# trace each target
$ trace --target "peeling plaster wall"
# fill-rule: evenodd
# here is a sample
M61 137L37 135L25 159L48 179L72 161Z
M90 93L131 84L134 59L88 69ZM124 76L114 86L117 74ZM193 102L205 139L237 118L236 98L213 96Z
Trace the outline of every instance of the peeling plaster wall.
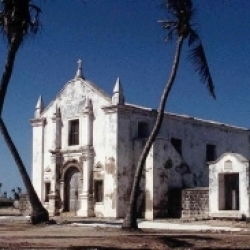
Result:
M131 134L131 126L130 113L128 112L119 111L118 130L118 145L117 149L118 159L118 164L117 183L120 183L117 187L117 217L124 217L125 215L129 199L134 173L135 167L133 157L133 142Z
M146 140L144 139L135 139L133 142L133 151L133 155L132 160L133 158L133 162L131 165L131 169L129 177L128 175L129 181L126 186L127 188L127 193L126 191L127 197L127 202L125 207L123 208L126 209L127 207L130 196L130 191L132 187L135 172L139 158L145 144ZM146 187L145 189L146 181L146 176L145 166L142 170L142 174L140 182L138 191L137 204L137 217L140 218L144 218L145 216L145 209L146 203L145 205L146 199ZM121 192L124 192L123 188L122 190L121 188ZM126 212L126 210L123 211Z
M44 197L44 181L52 181L57 179L54 159L50 152L56 139L52 119L56 106L61 110L61 148L62 156L60 164L61 168L66 162L74 160L78 163L84 161L81 159L88 132L85 128L87 124L84 115L84 109L87 97L93 102L93 144L94 156L93 167L99 164L103 167L104 195L103 203L96 204L96 215L103 217L124 217L126 212L135 169L146 138L138 138L138 122L148 122L150 133L156 118L156 111L129 105L111 106L111 99L89 81L79 79L68 82L57 96L55 100L51 102L39 118L45 119L45 128L33 126L33 183L40 199ZM149 202L152 197L152 217L164 214L166 198L165 190L175 188L208 186L208 167L206 163L206 144L216 145L216 152L218 156L226 152L236 152L242 154L245 158L250 158L250 134L247 130L212 122L171 114L165 114L161 130L146 163L152 166L143 172L143 176L140 186L140 195L138 203L138 211L144 209L144 205L151 210ZM80 144L75 146L68 146L69 120L79 119L80 124ZM182 139L182 155L179 154L170 142L172 138ZM166 183L167 189L162 188ZM82 162L80 168L84 166Z
M192 187L207 187L209 183L209 177L208 176L209 172L206 160L206 145L211 144L216 146L216 153L217 157L226 152L234 152L242 154L245 158L250 158L250 133L247 129L243 129L213 122L205 121L188 117L169 114L165 114L162 127L157 138L163 138L170 141L173 138L177 138L182 140L182 156L180 156L187 167L183 165L179 166L175 165L175 167L170 170L171 179L169 181L169 188ZM149 123L150 130L151 132L155 119L155 111L144 111L144 113L139 109L133 109L130 114L131 134L132 138L137 138L137 127L138 121L145 121Z
M83 145L83 141L82 135L86 133L84 130L84 125L83 113L87 96L92 101L93 105L94 120L93 127L93 144L95 148L96 154L95 162L102 161L104 164L105 156L103 148L105 147L105 133L106 129L105 125L105 114L101 107L109 104L109 101L104 98L92 88L82 80L70 81L63 90L59 94L56 99L47 108L42 116L46 118L47 123L46 127L45 142L45 152L47 152L51 149L52 141L53 136L51 127L52 121L51 119L53 115L56 105L60 108L62 120L62 149L65 150L79 149ZM68 146L68 139L69 123L68 121L73 119L80 119L80 145L74 146ZM49 163L49 155L47 154L45 160L45 165Z
M168 185L168 189L177 188L203 186L208 186L208 167L206 161L206 144L216 145L216 154L218 156L226 152L238 152L242 154L246 157L249 157L249 132L243 129L191 118L183 116L171 115L166 114L163 123L155 148L152 154L152 164L157 166L155 172L148 169L146 173L146 185L153 186L154 191L145 190L145 196L153 198L154 201L165 199L165 194L157 191L159 186L155 187L156 183L161 183L160 178L164 175L162 167L169 159L172 165L167 171L169 176ZM134 173L140 154L146 139L138 138L138 122L147 122L151 132L156 116L156 112L134 108L126 109L119 110L118 143L118 215L122 218L125 214L128 201ZM171 138L177 138L182 140L182 156L178 153L170 142ZM157 203L153 204L154 209L153 218L157 213ZM144 189L145 183L145 179L143 176L140 188ZM146 207L150 207L147 203L147 198L146 199ZM160 141L165 144L160 145ZM149 158L146 162L150 162ZM142 202L139 199L138 203Z
M193 177L193 185L186 187L199 186L208 186L208 173L209 171L206 162L206 144L211 144L216 145L216 151L217 157L226 152L234 152L242 154L244 157L249 158L250 154L249 131L219 124L197 120L190 118L166 115L159 136L160 137L171 139L171 137L182 139L182 156L189 167ZM177 186L177 181L172 180L176 183L172 187L179 187L180 183Z
M49 104L40 117L45 119L44 137L39 129L33 128L34 137L33 142L33 182L39 196L42 201L44 185L44 181L52 181L53 178L56 179L54 166L51 161L51 153L49 152L52 148L53 142L55 139L55 135L53 128L52 118L56 107L60 108L61 118L61 149L63 153L61 161L61 167L68 161L75 160L80 163L81 159L81 152L84 145L85 136L87 132L85 128L86 124L83 116L83 112L85 107L86 97L87 97L92 101L94 118L93 123L93 136L94 158L94 166L98 161L104 166L106 162L105 154L106 140L107 123L105 121L106 115L102 108L102 107L110 104L111 99L103 94L101 90L99 91L94 88L90 82L79 79L70 81L69 81L57 96L56 99ZM73 119L79 119L80 132L79 141L79 145L69 146L68 143L69 120ZM40 146L43 145L44 151L44 158L40 157ZM45 174L44 169L50 169ZM42 166L42 168L37 168L38 164Z
M117 113L115 110L106 114L106 126L108 133L106 131L105 136L106 139L105 144L105 154L104 181L104 201L103 208L99 207L99 209L105 217L117 217L117 163L118 159L117 152L117 130L118 118Z
M148 115L144 113L139 113L135 112L125 109L119 109L118 144L117 152L118 156L118 169L117 182L119 183L118 190L118 217L124 217L126 212L135 171L139 157L146 139L138 138L138 132L137 130L138 122L142 121L146 121L152 126L152 121ZM137 212L139 217L144 217L145 205L145 170L143 170L142 179L140 183L140 190L138 190Z
M146 209L145 218L152 220L155 218L166 217L168 209L168 192L169 184L172 178L171 170L182 163L182 159L176 151L168 140L164 139L157 139L152 146L146 161ZM182 176L178 176L180 183ZM178 173L175 174L178 175Z
M169 159L175 159L172 162L173 166L176 166L181 160L178 153L174 149L170 143L166 140L162 139L159 139L154 142L153 147L154 172L153 177L153 188L154 186L153 193L153 217L155 218L166 217L168 208L167 209L168 203L168 188L169 184L168 179L171 179L172 177L169 171L168 167L166 163Z
M44 158L43 137L44 131L43 127L40 123L39 126L35 125L33 125L33 153L32 166L33 164L32 173L32 181L34 185L35 191L37 192L39 199L42 199L43 195L43 185L44 187L43 180L44 167L43 162Z

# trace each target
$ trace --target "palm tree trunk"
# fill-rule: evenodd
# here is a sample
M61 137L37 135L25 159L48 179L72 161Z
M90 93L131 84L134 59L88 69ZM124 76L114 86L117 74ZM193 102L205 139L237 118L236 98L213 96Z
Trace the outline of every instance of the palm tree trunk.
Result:
M158 112L155 124L152 131L140 156L137 166L135 174L129 202L125 219L124 219L122 227L124 229L136 229L138 228L136 212L137 204L137 190L139 189L139 185L141 178L143 168L150 149L153 143L154 142L159 131L164 117L164 113L165 105L166 101L171 89L174 82L179 64L180 58L181 50L183 43L184 38L182 35L177 41L176 50L172 68L170 76L167 83L165 87L161 98Z
M14 65L16 54L23 40L22 37L22 35L14 34L11 42L9 45L8 53L7 58L5 64L4 71L2 75L0 86L0 115L1 117L2 113L5 97L12 73Z
M48 221L49 219L48 211L43 207L35 191L28 174L20 156L10 136L2 118L0 118L0 132L1 132L8 147L17 165L27 191L31 205L32 208L31 221L32 224L36 224L42 222Z
M8 53L3 74L1 79L0 88L0 130L9 149L15 160L27 191L32 208L31 221L34 224L39 223L43 221L48 221L49 218L47 210L43 207L37 195L31 182L28 174L23 163L19 154L12 140L4 123L2 119L2 114L4 102L7 91L8 86L10 81L14 65L16 54L23 40L23 34L13 34L9 47Z

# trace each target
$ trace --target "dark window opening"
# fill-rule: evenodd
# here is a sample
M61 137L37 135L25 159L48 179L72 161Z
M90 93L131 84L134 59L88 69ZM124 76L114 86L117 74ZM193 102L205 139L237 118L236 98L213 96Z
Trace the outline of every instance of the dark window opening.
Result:
M103 202L103 192L104 194L103 180L95 180L94 183L94 193L95 201L98 202Z
M216 146L211 144L207 144L206 147L206 161L212 161L216 160Z
M177 152L181 155L182 155L182 140L177 138L171 138L171 143Z
M51 183L45 183L45 202L49 202L49 196L51 188Z
M228 174L219 174L219 210L239 210L239 175L240 174L236 173Z
M138 138L147 138L149 135L149 130L148 123L146 122L139 122L138 125Z
M78 119L76 120L71 120L69 123L69 132L68 143L70 146L73 145L79 145L79 121Z

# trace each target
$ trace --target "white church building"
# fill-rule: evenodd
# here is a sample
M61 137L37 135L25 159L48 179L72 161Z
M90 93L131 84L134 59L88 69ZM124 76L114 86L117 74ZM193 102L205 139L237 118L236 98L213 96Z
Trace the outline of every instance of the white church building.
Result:
M80 61L75 78L67 82L63 88L48 106L44 108L43 99L39 97L31 124L33 128L33 149L32 180L36 191L40 199L51 215L63 212L73 212L80 216L88 217L93 216L123 218L125 214L132 184L133 176L139 155L156 119L157 111L153 109L138 106L126 103L122 86L119 77L115 83L111 97L93 83L84 78ZM146 161L140 191L139 189L138 215L150 219L166 216L168 209L168 190L175 188L204 187L209 187L209 167L208 162L214 162L222 155L226 153L236 153L243 157L239 159L250 159L250 133L248 129L231 126L216 122L207 121L183 115L165 113L163 124L158 136L151 149ZM236 199L243 199L236 196L233 189L234 198L232 202L229 198L226 203L234 203L231 208L240 209ZM222 166L222 174L229 174L233 172L235 183L239 183L239 179L231 167L228 173ZM224 185L219 191L219 184L211 191L216 198L216 192L222 192L228 188ZM249 188L249 178L244 178L244 190ZM215 209L213 205L214 211L224 209L221 201ZM246 172L241 160L241 168ZM213 169L213 174L217 171Z

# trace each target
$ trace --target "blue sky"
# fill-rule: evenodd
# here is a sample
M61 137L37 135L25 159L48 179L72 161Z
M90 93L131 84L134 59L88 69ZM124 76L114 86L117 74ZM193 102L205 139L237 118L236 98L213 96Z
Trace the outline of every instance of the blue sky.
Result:
M4 108L4 119L17 146L29 172L31 171L32 131L29 121L33 116L38 96L42 95L46 105L51 101L68 80L74 77L76 70L76 61L82 57L84 75L111 95L116 78L119 76L123 85L127 102L154 108L158 108L158 102L170 71L171 67L175 43L164 43L164 32L156 21L166 17L165 11L159 6L162 0L87 0L85 5L81 0L47 1L37 0L43 11L41 16L42 30L38 35L28 38L19 51ZM197 17L195 21L199 30L214 81L217 100L212 99L204 85L199 81L199 77L194 71L191 64L187 59L187 47L183 51L180 66L175 84L169 97L166 109L168 111L250 128L250 75L249 71L250 59L250 29L249 0L193 0L197 10ZM15 187L23 185L11 156L1 137L0 142L0 180L3 184L2 191L8 191ZM3 38L0 43L0 74L2 71L6 55L6 43Z

